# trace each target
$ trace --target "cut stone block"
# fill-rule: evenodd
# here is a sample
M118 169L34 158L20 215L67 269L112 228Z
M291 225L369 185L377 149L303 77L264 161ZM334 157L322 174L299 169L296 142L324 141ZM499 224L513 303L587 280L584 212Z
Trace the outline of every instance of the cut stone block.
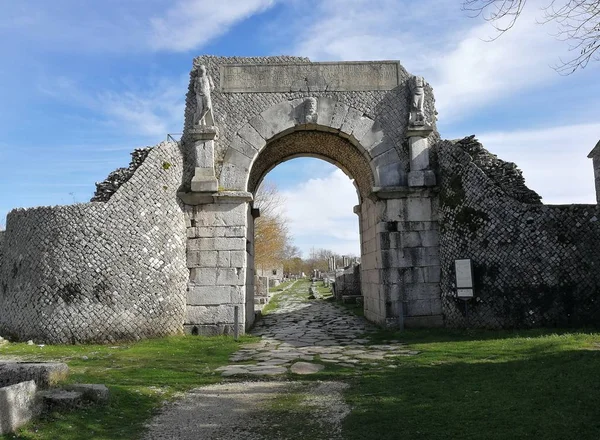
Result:
M42 401L44 409L44 411L48 412L56 410L69 410L81 406L83 403L83 393L76 391L68 391L61 389L54 389L40 392L38 394Z
M106 404L109 402L110 394L109 389L105 385L101 384L72 384L64 386L64 389L68 391L72 391L81 393L84 400L95 403L102 404Z
M36 398L36 394L37 386L33 380L27 381L0 388L0 435L7 434L12 432L29 422L34 417L40 413L41 408Z
M426 170L429 166L429 144L427 138L415 137L409 138L410 166L411 171Z
M7 386L31 380L35 381L38 388L43 389L49 388L66 379L70 370L67 365L63 363L37 363L15 362L8 362L6 363L0 363L0 386Z
M410 171L408 174L408 185L411 187L423 187L421 186L430 187L436 185L436 178L434 172L431 170L421 170L417 171Z

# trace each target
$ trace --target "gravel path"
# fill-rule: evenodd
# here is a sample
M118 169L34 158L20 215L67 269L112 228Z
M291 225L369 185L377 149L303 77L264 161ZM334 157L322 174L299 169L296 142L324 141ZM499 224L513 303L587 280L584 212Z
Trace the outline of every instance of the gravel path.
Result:
M286 420L279 419L273 414L272 409L278 397L283 396L298 395L301 406L310 408L310 416L305 419L304 428L323 439L341 440L341 421L350 412L343 400L342 391L346 388L346 384L335 382L241 382L222 384L203 387L186 394L184 398L169 406L158 416L151 423L144 439L149 440L239 440L264 440L302 438L297 431L290 436L285 430Z

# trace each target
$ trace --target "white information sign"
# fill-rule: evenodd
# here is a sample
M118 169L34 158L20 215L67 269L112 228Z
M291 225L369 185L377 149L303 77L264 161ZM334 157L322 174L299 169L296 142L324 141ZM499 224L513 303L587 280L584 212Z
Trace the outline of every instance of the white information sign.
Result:
M456 284L457 289L473 289L472 263L470 259L462 259L460 260L455 260Z

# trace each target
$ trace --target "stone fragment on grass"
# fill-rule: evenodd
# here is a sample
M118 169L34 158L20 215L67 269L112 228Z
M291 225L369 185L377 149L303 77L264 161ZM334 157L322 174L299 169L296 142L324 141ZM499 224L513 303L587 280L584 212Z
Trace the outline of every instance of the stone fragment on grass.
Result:
M96 403L101 404L106 404L109 402L110 394L109 390L105 385L101 384L70 384L64 386L64 389L68 391L73 391L82 393L83 399L87 401Z
M83 403L83 393L76 391L68 391L61 389L54 389L50 390L46 390L39 393L39 397L42 399L44 406L44 411L49 412L55 410L69 410L81 406Z

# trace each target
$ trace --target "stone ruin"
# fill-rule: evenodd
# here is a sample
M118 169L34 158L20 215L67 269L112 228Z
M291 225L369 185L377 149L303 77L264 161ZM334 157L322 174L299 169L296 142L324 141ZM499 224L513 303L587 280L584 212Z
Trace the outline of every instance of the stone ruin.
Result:
M99 186L92 203L15 210L8 214L5 234L0 234L0 334L16 339L55 343L106 342L137 339L185 332L204 335L233 333L237 309L240 332L252 325L254 314L254 193L267 172L283 161L300 156L319 157L334 164L354 179L359 202L353 211L358 215L361 241L360 285L366 318L380 325L398 328L425 326L512 328L537 326L596 325L599 321L600 212L596 205L547 206L525 185L519 169L487 152L473 136L459 141L442 141L437 131L433 91L425 79L409 74L397 61L318 63L299 57L232 58L203 56L194 59L186 101L184 132L181 142L164 142L150 149L137 150L129 167L113 173ZM469 300L459 299L454 262L468 258L473 266L474 296ZM600 165L598 145L592 152L598 187Z

